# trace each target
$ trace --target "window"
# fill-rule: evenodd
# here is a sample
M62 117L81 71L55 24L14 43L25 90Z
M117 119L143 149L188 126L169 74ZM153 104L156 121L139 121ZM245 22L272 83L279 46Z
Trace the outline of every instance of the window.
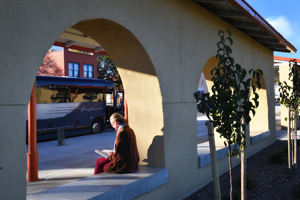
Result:
M69 62L69 77L79 77L79 63L75 63Z
M105 95L104 90L88 88L70 88L63 86L56 86L48 85L41 87L37 87L36 91L37 93L37 97L36 102L39 103L67 103L76 102L74 103L81 102L104 102L105 98L110 100L107 102L110 104L108 105L113 105L111 98L112 100L114 95L110 94L106 94Z
M93 78L93 65L85 64L84 65L84 77L87 78Z
M36 92L37 92L37 96L36 103L67 103L71 102L70 96L71 98L71 92L68 88L60 87L51 87L51 85L47 85L49 86L41 87L37 87Z

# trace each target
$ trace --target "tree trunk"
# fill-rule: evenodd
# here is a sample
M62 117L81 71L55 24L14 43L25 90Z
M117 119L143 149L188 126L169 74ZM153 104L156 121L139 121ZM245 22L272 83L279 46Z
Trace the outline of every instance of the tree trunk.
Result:
M246 144L243 148L243 153L241 155L241 200L246 200L247 198L247 167L247 157ZM246 138L248 135L248 126L246 126L245 135L244 141L246 142Z
M288 127L287 131L288 135L288 167L290 171L290 179L292 179L292 163L291 148L291 133L290 122L291 124L290 119L290 108L288 108Z
M232 190L233 192L232 179L232 171L231 156L231 146L228 141L229 147L228 145L229 157L229 169L230 183L230 200L232 200L233 199L232 194L233 193Z
M294 166L294 172L297 173L297 119L298 115L297 108L294 113L295 113L294 120L294 164L293 162Z
M221 193L220 189L219 176L217 159L215 143L214 132L213 122L211 121L207 122L208 131L209 141L210 150L211 160L211 162L213 175L213 179L215 196L215 200L221 200Z

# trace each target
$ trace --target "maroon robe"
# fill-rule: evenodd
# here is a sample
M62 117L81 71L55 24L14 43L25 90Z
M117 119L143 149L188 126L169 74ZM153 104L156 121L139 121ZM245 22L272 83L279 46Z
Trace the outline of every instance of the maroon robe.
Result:
M139 156L136 142L136 138L133 130L127 125L125 125L119 130L116 137L115 152L116 153L112 153L109 157L109 159L112 163L107 169L106 167L106 172L111 173L128 173L133 172L138 170Z

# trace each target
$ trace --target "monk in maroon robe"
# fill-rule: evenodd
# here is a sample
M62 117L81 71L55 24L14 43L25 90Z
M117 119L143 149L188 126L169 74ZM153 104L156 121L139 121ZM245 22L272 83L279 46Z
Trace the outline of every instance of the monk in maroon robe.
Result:
M133 172L138 170L139 156L136 142L136 138L133 130L129 126L125 124L125 121L122 115L118 113L114 113L110 118L111 125L117 132L115 144L115 151L110 153L109 157L107 158L102 157L98 158L96 163L95 168L94 174L105 172L112 173L128 173Z

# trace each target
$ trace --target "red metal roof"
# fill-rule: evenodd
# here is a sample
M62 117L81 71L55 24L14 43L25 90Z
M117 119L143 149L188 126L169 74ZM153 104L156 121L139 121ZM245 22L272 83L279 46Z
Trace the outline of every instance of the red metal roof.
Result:
M282 57L278 56L274 56L274 60L287 61L294 60L295 58ZM297 60L297 59L296 58L296 60ZM299 58L299 60L300 60L300 59Z

